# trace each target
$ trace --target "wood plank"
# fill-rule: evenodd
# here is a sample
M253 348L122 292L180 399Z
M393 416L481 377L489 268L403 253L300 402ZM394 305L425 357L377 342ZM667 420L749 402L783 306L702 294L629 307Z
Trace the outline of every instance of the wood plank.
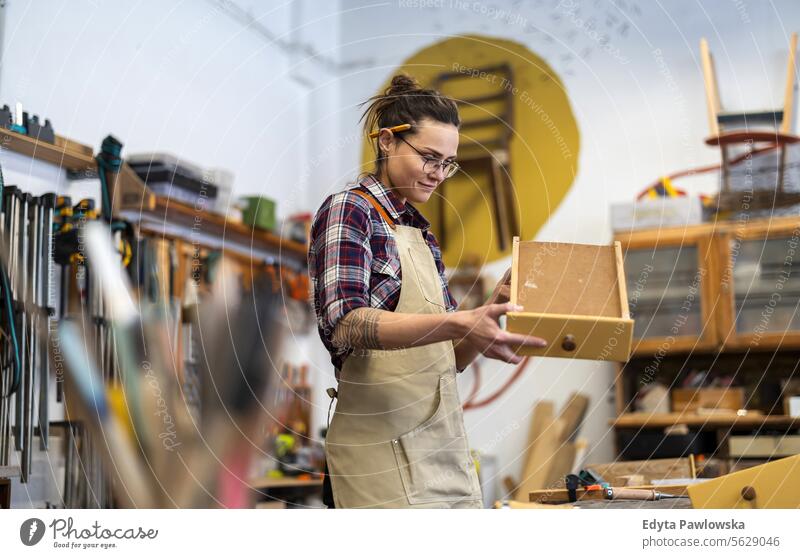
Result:
M568 441L562 441L551 458L550 464L544 486L562 486L566 475L572 473L577 451L576 444Z
M578 392L573 392L569 399L563 407L559 415L562 429L559 433L559 441L564 442L574 439L577 434L584 419L589 403L589 398Z
M93 157L93 150L91 146L88 146L62 136L56 135L54 145L59 148L64 150L81 154L89 157Z
M590 464L585 467L596 472L613 486L623 486L627 484L623 478L632 475L640 475L644 477L644 482L638 484L652 484L652 481L659 481L672 478L694 478L689 458L674 458L672 459L655 459L631 461L619 461L610 463Z
M532 414L532 420L529 432L526 457L519 485L515 493L515 499L524 500L527 493L541 486L547 477L548 472L545 468L547 458L551 457L556 447L557 429L555 422L553 401L543 400L537 403Z
M43 141L39 141L26 135L20 134L7 129L2 129L0 133L3 148L62 168L65 170L77 173L86 172L96 173L97 166L95 159L91 154L87 155L84 151L74 151L68 147L71 142L67 142L62 139L62 145L57 145Z

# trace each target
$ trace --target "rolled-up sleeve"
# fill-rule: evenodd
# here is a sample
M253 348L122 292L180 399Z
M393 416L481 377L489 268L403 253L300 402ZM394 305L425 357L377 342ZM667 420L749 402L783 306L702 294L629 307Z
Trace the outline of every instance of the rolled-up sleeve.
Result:
M332 332L339 320L354 309L369 306L369 284L372 253L370 244L371 228L368 203L359 196L348 192L341 192L328 197L317 212L312 227L310 242L309 262L315 299L315 310L321 327Z

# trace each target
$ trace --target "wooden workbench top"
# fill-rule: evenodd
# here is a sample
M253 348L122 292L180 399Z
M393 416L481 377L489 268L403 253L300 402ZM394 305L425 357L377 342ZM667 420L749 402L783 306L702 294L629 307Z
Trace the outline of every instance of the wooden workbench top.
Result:
M712 428L758 428L763 427L790 428L800 428L800 417L793 417L786 415L761 415L745 416L713 414L709 415L682 413L625 413L616 418L610 420L610 424L617 429L628 428L663 428L681 424L689 426Z

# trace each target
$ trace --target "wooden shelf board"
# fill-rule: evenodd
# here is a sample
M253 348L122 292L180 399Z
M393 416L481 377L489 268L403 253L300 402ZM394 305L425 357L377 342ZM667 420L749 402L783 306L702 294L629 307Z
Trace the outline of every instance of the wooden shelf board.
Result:
M793 417L785 415L724 416L716 415L702 415L683 413L625 413L609 421L612 426L618 429L629 428L664 428L681 424L689 426L696 426L708 428L756 428L761 427L800 428L800 417Z
M49 163L75 173L90 171L96 172L96 161L92 155L67 148L70 142L60 146L37 140L25 135L17 133L7 129L1 129L0 133L3 148L35 159Z
M713 233L737 233L749 230L758 231L765 229L786 230L790 233L796 226L800 225L800 215L789 215L762 219L755 219L749 220L745 223L720 219L712 222L705 222L700 224L688 226L681 225L677 226L636 229L629 231L614 231L614 240L620 240L623 244L641 241L653 243L657 240L661 242L668 242L672 241L678 244L684 244L699 237Z
M279 258L285 257L305 265L307 257L307 248L305 244L283 238L271 232L252 228L242 223L229 221L224 216L181 202L156 195L150 191L129 166L125 163L118 177L115 197L116 213L131 221L146 224L149 231L173 237L169 230L178 227L220 239L223 247L227 244L232 248L236 247L250 249L254 252L267 252Z

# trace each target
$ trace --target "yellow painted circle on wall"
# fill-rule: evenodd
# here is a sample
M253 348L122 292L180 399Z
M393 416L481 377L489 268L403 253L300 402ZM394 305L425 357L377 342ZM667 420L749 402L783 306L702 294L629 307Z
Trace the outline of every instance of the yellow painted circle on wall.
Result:
M509 201L516 213L521 239L532 239L565 197L576 175L579 146L579 132L564 85L549 65L522 44L512 41L473 35L451 38L422 49L404 62L396 71L411 74L424 86L433 86L455 99L467 102L458 104L462 122L459 155L464 170L446 181L428 203L418 207L431 222L438 239L444 239L443 260L448 267L455 267L468 259L487 263L510 255L510 244L502 251L499 246L492 183L492 157L505 149L508 154L508 166L512 197ZM373 170L374 143L366 140L363 147L364 170ZM443 74L451 74L444 82L437 79ZM379 90L386 90L392 76Z

